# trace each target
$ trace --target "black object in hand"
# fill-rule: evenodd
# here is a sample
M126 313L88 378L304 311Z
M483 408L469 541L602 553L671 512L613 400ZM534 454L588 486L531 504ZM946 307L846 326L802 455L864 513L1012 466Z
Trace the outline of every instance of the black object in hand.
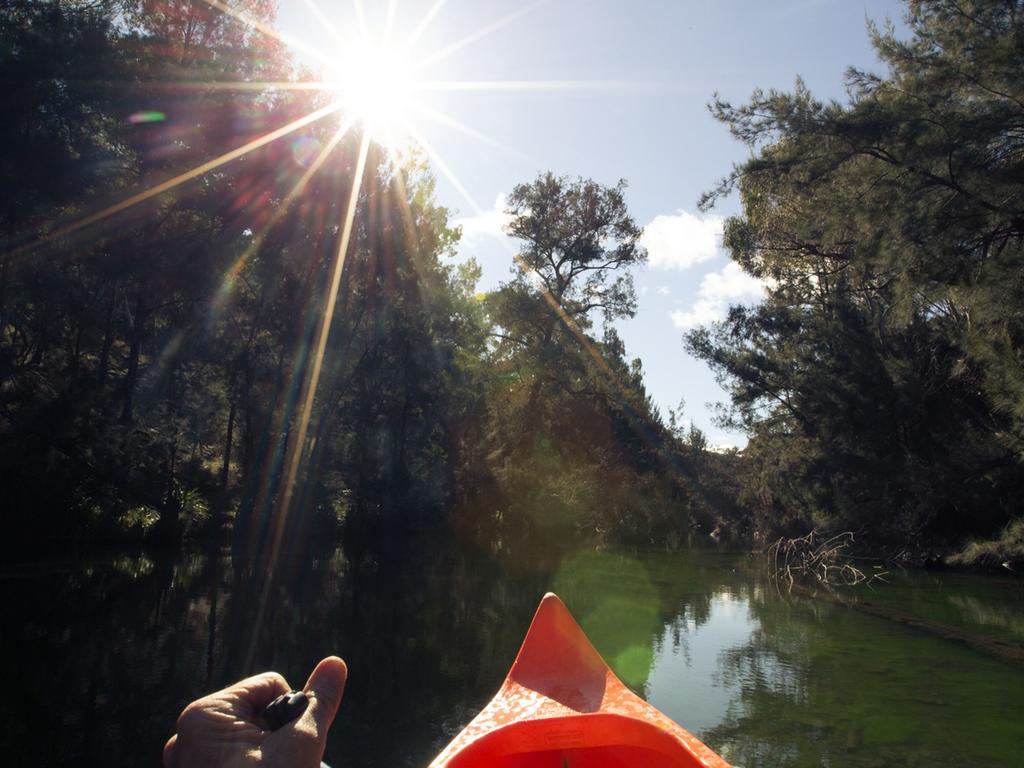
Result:
M300 716L308 706L309 698L305 692L299 691L292 691L276 698L263 710L262 715L264 721L270 730L277 730Z

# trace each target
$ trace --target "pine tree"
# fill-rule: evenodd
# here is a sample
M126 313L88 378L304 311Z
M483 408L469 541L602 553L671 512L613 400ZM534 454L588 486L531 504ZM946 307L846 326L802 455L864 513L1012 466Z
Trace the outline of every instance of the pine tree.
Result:
M736 106L717 99L711 111L755 152L702 201L706 204L738 187L744 212L726 224L726 246L744 269L769 284L768 300L756 309L734 308L723 325L689 334L689 349L710 363L731 390L734 420L752 432L750 494L773 520L796 517L805 525L845 525L912 538L922 532L951 539L968 532L993 533L1015 513L1012 502L1024 481L1024 279L1024 18L1020 2L921 0L906 5L911 38L900 41L892 28L868 30L887 71L884 77L853 69L847 74L848 104L817 102L799 81L793 93L755 92L749 104Z

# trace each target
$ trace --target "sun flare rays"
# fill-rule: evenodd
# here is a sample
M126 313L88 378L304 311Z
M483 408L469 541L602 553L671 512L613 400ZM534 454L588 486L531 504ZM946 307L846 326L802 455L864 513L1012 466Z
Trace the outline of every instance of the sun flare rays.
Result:
M233 288L235 281L249 259L260 250L267 236L291 209L292 205L304 192L308 184L352 127L352 120L344 122L326 143L279 205L272 216L260 232L256 233L249 245L237 259L225 276L219 293L214 305L214 310L219 310L226 301Z
M515 22L548 2L537 0L431 52L415 58L415 45L441 14L448 0L435 1L404 40L394 40L398 0L388 0L382 31L375 35L362 0L353 0L356 35L348 38L316 0L303 0L307 10L342 50L333 56L293 34L287 34L221 0L201 0L210 8L316 62L322 69L320 79L263 81L145 81L134 83L106 83L110 88L132 88L160 92L320 92L326 95L330 103L282 127L92 213L84 214L11 248L5 255L22 254L101 222L261 148L332 113L338 113L342 121L358 125L367 136L397 157L413 146L424 151L463 197L471 197L436 151L426 142L423 129L413 123L420 115L472 138L486 146L517 154L517 152L444 111L434 108L424 98L433 93L584 91L639 87L635 84L617 81L545 80L443 80L419 77L419 72Z
M70 235L171 190L248 154L338 111L340 104L332 103L307 114L257 138L177 175L100 210L59 226L27 244L13 249L7 255L24 253L47 243Z
M261 591L255 626L261 628L285 534L286 525L291 509L299 471L305 457L308 429L315 401L346 259L349 250L356 209L363 180L369 148L369 137L365 133L361 140L354 174L341 228L340 242L334 258L331 281L327 293L312 360L307 363L301 397L301 405L294 439L290 441L285 458L285 475L272 515L268 554L266 559L264 587ZM251 663L255 650L258 633L253 633L247 656L247 663Z
M331 279L317 336L316 344L303 394L296 435L290 446L289 455L286 460L286 474L274 519L271 542L270 573L276 561L298 474L306 446L306 437L319 382L345 264L350 245L356 209L365 171L369 147L369 138L365 133L361 141L350 192L344 214L339 244L334 260Z
M416 49L438 25L448 0L436 0L403 37L397 0L388 0L379 30L361 0L352 0L353 21L348 27L340 23L316 0L304 0L304 7L334 43L328 51L292 34L284 33L221 0L202 0L207 6L256 34L270 37L321 68L311 79L102 83L103 87L151 90L154 98L205 100L207 93L257 93L257 101L292 104L291 99L308 105L308 113L247 141L229 150L179 172L100 209L36 229L33 237L25 237L3 256L22 255L106 223L111 228L130 209L179 188L233 162L248 163L247 157L294 133L313 147L296 166L270 174L262 199L273 199L273 212L253 217L251 238L229 264L210 303L211 322L224 316L253 257L265 248L272 231L302 201L313 178L325 173L347 192L344 201L309 199L309 206L321 219L303 225L322 228L337 239L328 285L321 289L324 304L306 319L316 334L296 344L290 372L275 396L273 435L286 435L264 449L263 475L252 506L270 514L265 564L267 583L259 599L262 617L290 513L304 462L310 454L309 432L347 256L356 247L354 225L361 190L373 190L372 146L380 147L392 170L402 209L402 227L412 243L416 229L402 175L405 153L411 149L452 186L476 214L482 210L467 186L428 136L422 121L460 133L489 148L523 156L519 151L485 134L430 101L437 93L488 94L563 91L591 91L637 87L634 83L611 81L505 79L501 80L437 79L433 67L481 40L515 24L548 1L531 2L436 49L423 52ZM605 374L614 380L615 374L592 343L547 291L541 291L553 310ZM349 165L334 164L333 157L344 137L358 135L358 154L349 179ZM317 128L316 139L311 134L314 124L331 117L337 120L336 130ZM241 215L249 215L246 200L239 194ZM280 485L272 485L271 478L281 476Z

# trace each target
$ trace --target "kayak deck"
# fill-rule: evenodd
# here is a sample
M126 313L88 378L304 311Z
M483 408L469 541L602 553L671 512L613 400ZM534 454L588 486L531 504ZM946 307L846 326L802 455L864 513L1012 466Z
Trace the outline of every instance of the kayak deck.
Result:
M664 766L668 768L730 768L722 759L700 741L623 685L598 653L562 602L551 592L543 598L515 661L497 695L433 762L430 768L473 768L484 765L499 768L544 768Z

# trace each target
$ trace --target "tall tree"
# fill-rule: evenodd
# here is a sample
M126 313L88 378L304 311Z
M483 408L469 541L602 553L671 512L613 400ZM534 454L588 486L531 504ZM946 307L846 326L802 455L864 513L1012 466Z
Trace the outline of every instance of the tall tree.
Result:
M889 71L883 76L852 69L848 74L849 104L818 102L799 81L794 93L756 92L746 106L716 100L711 111L755 152L704 199L705 205L738 186L744 213L726 224L726 246L747 272L768 282L768 300L756 309L734 308L725 323L689 334L689 349L709 362L731 389L735 422L751 431L749 497L769 520L795 516L802 524L851 525L912 539L921 534L948 539L970 532L993 532L1014 514L1012 503L1024 480L1024 349L1024 78L1020 65L1024 51L1024 5L1011 0L911 0L905 13L912 37L900 41L893 29L868 28L876 50Z
M488 405L487 460L501 491L498 503L506 523L565 528L644 541L664 540L667 531L686 525L686 478L675 469L672 453L674 443L646 392L639 360L629 361L611 322L633 315L636 309L631 270L646 259L639 242L641 232L625 206L624 181L608 188L591 180L557 177L549 173L516 187L508 199L509 233L522 242L515 264L516 277L488 296L485 302L494 340L490 356L493 367ZM597 322L604 321L603 333L594 333Z
M630 268L644 262L646 255L638 242L642 231L630 216L624 199L625 181L608 188L591 180L563 178L546 172L530 183L516 186L508 198L509 234L523 242L516 260L517 275L491 298L492 318L503 330L499 352L519 360L519 375L529 380L519 445L528 447L543 419L543 392L555 388L586 388L592 375L588 348L593 343L584 335L592 327L594 314L600 313L607 322L633 315L637 307Z

